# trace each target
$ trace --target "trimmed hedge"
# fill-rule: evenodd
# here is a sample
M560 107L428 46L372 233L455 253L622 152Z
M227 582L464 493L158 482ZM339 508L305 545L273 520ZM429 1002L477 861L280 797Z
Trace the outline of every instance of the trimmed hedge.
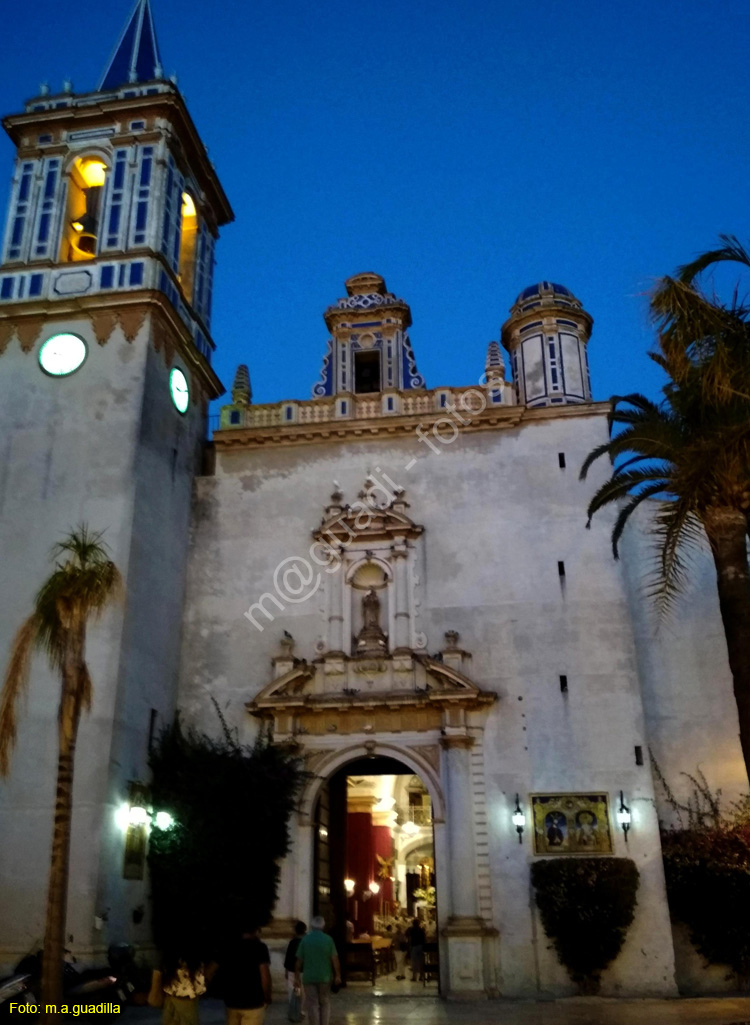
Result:
M628 928L633 919L639 878L638 870L633 860L622 858L587 857L546 859L533 863L531 877L545 932L554 943L559 960L566 968L572 980L577 983L581 992L591 994L598 992L602 972L619 954Z

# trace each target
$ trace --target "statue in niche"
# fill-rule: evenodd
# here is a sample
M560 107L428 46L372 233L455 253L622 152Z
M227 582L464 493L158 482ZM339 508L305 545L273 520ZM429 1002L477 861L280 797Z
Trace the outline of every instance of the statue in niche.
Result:
M362 599L362 609L363 625L357 637L355 652L356 656L381 656L387 654L387 639L380 625L380 619L381 603L375 590L371 588Z

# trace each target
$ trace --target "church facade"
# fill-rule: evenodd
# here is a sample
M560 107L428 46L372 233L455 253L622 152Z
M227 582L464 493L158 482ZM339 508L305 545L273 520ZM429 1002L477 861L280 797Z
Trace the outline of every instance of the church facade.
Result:
M49 568L49 549L71 526L84 521L104 534L126 584L125 599L90 630L88 656L96 696L78 742L68 924L72 948L87 957L122 939L149 948L148 887L141 860L149 826L127 812L145 803L149 742L175 711L209 733L218 727L215 705L247 741L261 729L304 754L310 775L296 815L269 942L280 947L295 919L337 907L343 878L322 874L333 838L319 816L330 781L350 765L413 774L430 797L441 992L451 997L566 995L573 988L543 932L530 888L529 867L538 857L630 856L640 871L638 906L621 955L603 976L604 995L666 996L720 986L668 917L658 823L670 814L655 786L649 751L675 788L698 766L729 797L747 789L710 559L705 558L677 619L658 630L643 589L651 558L647 513L628 531L621 563L612 560L607 513L585 530L585 507L607 468L580 483L577 472L590 450L607 439L607 403L593 401L587 354L593 319L569 288L546 280L521 290L496 341L478 351L476 382L427 388L410 339L411 309L376 272L356 273L323 314L329 339L312 397L253 404L250 369L241 365L211 443L206 441L208 405L224 391L212 367L211 296L215 244L233 212L182 98L162 73L149 1L140 0L96 92L38 96L3 123L18 152L0 265L0 653L3 659ZM39 659L9 779L0 783L0 962L11 963L38 943L42 932L52 816L58 682ZM396 844L406 821L391 823Z

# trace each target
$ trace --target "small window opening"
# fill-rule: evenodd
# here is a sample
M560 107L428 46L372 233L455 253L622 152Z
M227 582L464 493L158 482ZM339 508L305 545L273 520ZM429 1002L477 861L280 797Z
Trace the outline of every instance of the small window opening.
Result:
M240 424L240 413L237 409L233 411L231 411L230 418L230 424Z
M558 567L558 574L561 579L565 577L566 573L565 569L565 565L563 561L558 561L557 565Z
M559 468L563 469L566 468L566 462L565 453L562 452L558 453Z
M81 157L76 160L71 170L68 194L67 215L62 250L62 260L67 263L92 259L97 253L102 196L107 172L106 166L99 158Z
M198 231L198 219L196 205L190 193L184 192L182 196L181 217L180 253L179 262L179 278L182 291L188 302L192 301L195 267L196 247Z
M285 418L287 421L291 421L293 417L293 411L292 407L288 406L285 409Z
M155 734L156 724L158 716L158 712L153 707L150 711L148 734L148 752L152 751Z
M354 391L359 394L380 392L381 388L381 381L380 352L376 350L359 351L354 353L355 369L355 384Z
M635 764L638 766L643 766L644 762L643 757L643 751L642 746L636 745L634 749L635 753Z
M566 694L568 693L568 682L567 675L564 674L559 676L560 689L561 693Z

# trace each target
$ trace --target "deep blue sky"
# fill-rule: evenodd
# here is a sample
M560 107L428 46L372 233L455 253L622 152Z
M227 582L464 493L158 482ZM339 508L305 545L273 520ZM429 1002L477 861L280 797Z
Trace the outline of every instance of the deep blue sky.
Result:
M362 270L375 270L412 306L414 352L428 385L474 382L482 372L485 352L521 288L544 277L569 285L596 319L590 350L595 397L639 389L655 394L660 379L645 354L651 342L646 295L653 281L729 232L748 240L750 161L748 58L750 3L738 0L713 5L697 0L632 0L627 4L589 2L397 0L361 5L341 0L216 0L152 0L164 69L175 72L234 207L237 221L225 230L218 252L214 323L218 371L228 387L238 361L250 364L256 402L308 396L320 370L327 334L320 313L343 292L343 279ZM0 111L13 113L47 79L55 92L69 74L77 92L94 88L131 7L131 0L80 7L41 0L5 6ZM0 145L4 210L13 149L4 136Z

